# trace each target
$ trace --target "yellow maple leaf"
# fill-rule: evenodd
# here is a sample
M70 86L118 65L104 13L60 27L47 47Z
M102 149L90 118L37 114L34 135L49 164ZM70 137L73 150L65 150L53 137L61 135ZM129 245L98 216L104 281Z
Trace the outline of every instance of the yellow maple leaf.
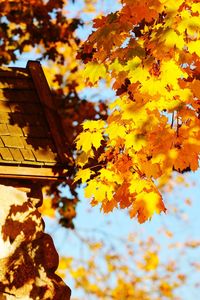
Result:
M114 146L116 144L117 140L118 137L123 138L126 136L126 127L124 125L116 123L117 122L111 122L113 123L109 124L108 128L105 129L105 133L108 134L109 138L111 143L110 144Z
M73 258L71 257L66 257L62 256L61 258L60 256L58 269L63 270L65 270L66 271L71 265L73 261Z
M151 183L150 181L145 179L141 179L137 174L138 173L136 173L132 175L130 182L129 191L132 194L136 194L134 193L138 194L142 192L145 188L148 189L152 188Z
M191 54L196 53L199 57L200 55L200 40L196 40L198 41L192 41L189 43L188 43L187 47L188 45L188 49Z
M129 78L132 84L138 81L141 82L142 85L146 80L149 75L148 69L143 66L142 61L138 56L137 56L132 59L128 61L126 67L124 67L124 70L129 72Z
M166 209L162 200L161 196L158 192L154 191L146 192L148 191L144 191L137 195L130 211L130 216L131 218L137 216L139 223L143 223L152 217L154 213L158 214L166 211Z
M145 260L145 264L144 264L143 268L148 271L154 270L158 267L159 261L159 260L158 256L156 252L148 251L149 252L145 253L144 260Z
M185 72L174 60L169 60L171 61L163 61L160 68L161 73L162 77L162 81L163 79L165 83L167 85L172 85L174 89L179 89L178 80L180 78L184 78L187 76Z
M75 177L74 181L79 181L77 180L81 179L82 183L86 182L94 172L90 169L88 168L86 169L80 169L77 173Z
M45 196L43 200L42 206L38 209L42 215L47 216L51 218L54 218L55 216L55 210L56 209L52 208L52 199L49 197Z
M200 3L192 3L191 6L193 12L197 12L200 13ZM199 23L198 22L198 24L199 24Z
M85 197L88 198L92 198L98 203L105 201L108 201L113 199L113 196L114 188L112 184L106 183L98 180L100 179L96 178L94 179L89 181L87 186L85 189Z
M178 29L182 34L187 30L187 32L190 36L194 36L200 28L199 25L199 16L192 16L191 14L191 10L187 9L183 9L180 15L182 20L181 23L180 21L177 27Z
M100 176L101 180L104 180L105 179L110 182L116 182L117 184L121 184L122 182L122 178L115 172L111 170L104 168L103 167L100 171Z
M175 46L180 50L182 50L185 44L184 37L182 34L178 34L177 31L173 30L174 29L169 29L168 31L167 29L165 35L164 33L162 38L165 45L170 48L170 47L174 47Z
M77 149L80 150L81 150L87 153L91 150L92 146L93 146L97 149L100 147L103 136L101 132L97 131L89 132L91 131L84 131L82 132L81 132L76 140Z
M84 130L94 131L103 129L105 125L105 121L101 120L89 120L85 121L82 125Z
M159 0L160 3L164 4L167 12L172 12L170 13L174 12L180 7L184 0L175 0L177 1L171 0Z
M88 62L83 72L83 77L88 80L91 84L95 84L100 78L105 78L106 76L106 69L104 65L102 64L95 63L93 62Z
M132 134L132 132L130 133L125 135L124 138L125 142L124 142L126 149L132 148L136 151L138 151L142 149L142 148L146 146L147 143L145 139L145 136L141 134L137 134L133 132Z

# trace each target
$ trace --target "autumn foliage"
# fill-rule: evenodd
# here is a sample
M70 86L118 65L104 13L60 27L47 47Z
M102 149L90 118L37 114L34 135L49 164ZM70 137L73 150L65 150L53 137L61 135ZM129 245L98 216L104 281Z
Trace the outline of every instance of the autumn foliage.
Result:
M153 214L167 211L159 190L174 170L180 173L198 169L200 112L199 101L199 89L200 85L199 74L200 63L199 56L199 16L200 6L199 1L185 0L172 1L160 0L135 1L123 0L120 10L97 18L93 21L93 30L84 44L76 32L83 24L80 10L74 18L67 18L65 3L61 1L31 1L20 0L16 1L3 1L0 6L1 10L1 63L6 64L17 59L20 53L30 52L42 59L49 59L46 68L48 80L54 89L56 107L63 120L69 157L68 171L63 185L68 186L71 192L71 198L62 197L58 185L54 184L49 191L53 202L53 207L58 209L61 215L61 223L67 227L73 227L72 219L76 216L75 209L78 199L76 189L81 182L86 183L85 196L92 199L92 205L100 204L104 212L112 211L116 207L129 208L131 218L136 216L141 223L151 218ZM106 106L106 102L95 103L85 100L81 95L86 87L97 86L103 79L115 92L117 97ZM94 11L96 0L90 3L86 1L82 13Z
M119 250L114 247L108 250L105 242L97 242L86 240L89 250L89 259L79 259L72 257L61 257L59 268L59 275L64 277L67 269L67 280L71 277L77 290L90 299L109 300L111 299L116 300L149 300L172 299L181 299L175 296L177 290L186 283L187 279L186 275L181 273L180 266L172 259L167 262L160 261L160 255L159 246L154 238L150 238L143 242L136 234L132 234L127 239L123 239L125 246L124 252L126 256L122 256ZM77 298L81 300L86 298Z
M0 4L0 65L17 64L26 57L41 60L54 97L55 107L60 116L64 130L63 136L65 140L68 158L66 177L62 183L53 183L44 190L45 197L42 212L46 215L54 217L57 210L61 225L68 228L74 228L73 220L76 216L76 207L79 200L77 189L84 184L85 196L91 200L92 206L99 205L103 212L108 213L116 208L127 209L131 218L136 217L140 224L150 219L156 213L166 212L167 205L163 201L162 190L174 172L184 173L197 170L199 165L198 160L200 149L200 7L199 0L117 0L119 9L104 16L97 4L102 0L82 1L84 5L79 8L79 0L15 0L3 0ZM121 257L117 251L107 251L104 244L85 241L91 251L91 259L82 262L63 257L60 263L60 273L67 268L74 279L76 288L82 288L85 294L100 299L136 299L140 300L175 299L174 292L177 287L185 284L185 276L169 263L164 264L159 261L159 250L151 238L147 243L140 242L137 251L142 252L139 262L131 251L131 247L126 249L127 260ZM102 100L101 88L113 90L116 95ZM99 275L99 257L101 253L106 271ZM84 42L79 30L91 33ZM139 268L141 276L129 265L130 260ZM97 91L98 97L87 96L87 90ZM87 21L94 16L92 31ZM78 12L72 13L69 7L74 4ZM142 286L143 280L147 281L147 290ZM69 191L65 196L62 192L64 188ZM155 297L149 294L155 289ZM104 282L103 286L93 283ZM175 278L171 275L176 271ZM114 284L112 274L115 278Z
M159 188L164 184L174 170L178 172L194 171L198 168L200 112L199 95L200 80L199 22L200 1L184 0L173 1L157 0L137 1L123 0L120 10L98 18L93 21L93 31L83 44L75 31L84 22L79 18L66 18L64 1L17 1L2 1L1 6L1 63L6 64L17 59L17 54L29 51L36 51L41 59L48 59L47 72L51 69L48 79L54 84L55 104L62 118L66 133L66 144L69 154L69 162L66 180L62 185L69 186L72 195L70 199L61 197L57 184L52 186L50 193L53 197L53 207L59 209L62 217L61 223L66 226L73 227L71 220L75 215L75 208L77 201L76 186L87 181L85 191L86 197L92 198L92 205L100 204L104 212L112 211L114 207L129 208L131 218L136 216L141 223L152 217L152 214L166 211ZM92 103L81 98L81 92L87 86L98 86L98 82L104 79L115 91L117 98L108 105L109 115L108 117L105 103ZM75 157L78 170L75 178ZM78 59L86 63L84 67ZM72 212L71 219L68 212Z
M77 165L81 168L75 178L88 183L85 191L86 197L92 198L92 205L100 204L104 212L112 211L114 207L129 208L131 218L136 216L141 224L151 218L153 214L166 211L159 188L165 183L174 170L181 173L197 170L200 147L199 141L200 135L200 104L199 100L200 76L200 31L199 20L200 6L199 1L182 0L174 1L157 0L137 1L123 0L121 10L94 20L94 30L83 45L78 55L85 63L84 75L89 86L97 84L100 79L108 79L118 97L109 106L109 115L106 120L86 121L83 125L83 131L76 139L77 149L80 153L77 159Z

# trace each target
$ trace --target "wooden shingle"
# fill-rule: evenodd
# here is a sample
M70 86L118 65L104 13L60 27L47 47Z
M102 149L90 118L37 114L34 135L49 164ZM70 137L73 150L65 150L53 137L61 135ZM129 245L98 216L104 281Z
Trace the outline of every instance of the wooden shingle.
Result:
M40 63L36 61L29 61L26 68L0 68L0 178L30 179L43 180L49 179L56 180L63 176L63 172L66 168L67 161L65 154L65 146L63 140L63 133L59 118L55 110L51 93Z

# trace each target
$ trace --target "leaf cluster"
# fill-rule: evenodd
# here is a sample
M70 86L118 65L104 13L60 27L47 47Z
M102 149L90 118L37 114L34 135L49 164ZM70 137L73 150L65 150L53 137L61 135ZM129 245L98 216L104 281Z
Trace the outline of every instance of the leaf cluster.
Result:
M159 188L163 186L170 177L173 170L181 173L198 170L199 165L198 161L200 150L199 140L200 136L200 96L199 92L200 82L200 28L199 24L200 6L199 1L185 0L172 1L158 0L137 1L123 0L121 10L94 20L93 31L83 45L78 55L86 64L84 75L88 86L98 84L99 80L107 77L118 97L109 107L110 113L106 121L85 122L83 126L84 130L77 138L77 150L81 152L76 164L81 168L76 179L82 178L82 182L87 182L86 196L92 199L93 206L99 204L105 213L117 208L129 208L131 218L136 216L141 223L151 218L153 214L166 211ZM89 163L94 157L101 169L97 169ZM102 145L104 149L103 154L101 149Z

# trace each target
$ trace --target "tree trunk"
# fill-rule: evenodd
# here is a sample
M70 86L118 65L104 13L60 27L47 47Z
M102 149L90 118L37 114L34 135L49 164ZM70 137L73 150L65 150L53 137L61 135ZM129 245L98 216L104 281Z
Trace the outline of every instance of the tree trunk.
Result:
M37 208L42 202L42 196L41 189L25 189L20 189L15 187L0 185L0 300L10 300L14 299L27 300L31 299L38 300L70 300L70 289L65 284L60 277L55 274L58 264L58 255L52 239L48 234L44 233L44 223Z

